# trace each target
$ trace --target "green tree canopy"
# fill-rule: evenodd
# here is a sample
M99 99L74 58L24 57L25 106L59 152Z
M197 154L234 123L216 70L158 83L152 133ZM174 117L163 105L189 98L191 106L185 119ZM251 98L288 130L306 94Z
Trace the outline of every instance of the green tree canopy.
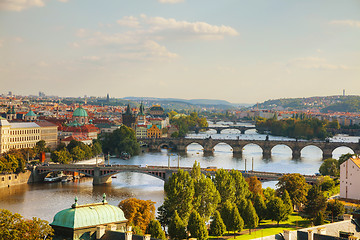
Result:
M119 128L121 129L116 129L116 130L109 134L104 135L102 139L103 152L105 153L109 153L113 155L119 155L123 152L129 153L131 155L135 155L139 154L140 150L140 145L138 144L134 130L124 125L123 125Z
M335 176L339 176L339 161L335 159L331 158L327 158L329 159L325 159L324 161L321 165L319 169L319 172L323 175Z
M206 240L208 237L208 231L206 227L204 219L202 219L200 215L194 209L190 215L187 228L190 233L192 238L196 238L200 240Z
M214 181L216 187L220 195L221 199L221 203L225 203L228 199L232 204L235 200L235 191L236 191L234 179L231 176L229 172L223 169L220 169L216 171Z
M20 214L16 213L12 213L5 209L0 209L0 239L23 240L23 239L32 240L52 240L53 230L48 224L48 222L37 218L33 218L32 220L27 220L23 218Z
M307 199L304 210L305 213L309 219L315 219L315 218L319 212L324 212L326 208L326 203L327 199L326 198L317 185L313 185L310 189L307 196Z
M254 207L253 206L252 202L249 199L246 208L244 221L245 223L245 225L249 230L250 231L258 226L259 220L259 218Z
M151 235L152 238L166 240L166 236L160 225L159 221L152 219L149 223L146 229L146 233Z
M293 173L295 174L289 174L283 175L280 179L279 177L279 182L275 185L279 188L277 190L280 196L281 196L286 189L289 194L293 204L298 206L306 202L307 191L308 191L309 186L306 182L304 177L297 173Z
M345 213L345 208L344 204L336 199L334 200L328 201L327 204L326 211L329 216L333 219L338 217Z
M254 207L259 218L259 221L263 220L267 218L267 212L266 205L263 198L260 194L256 194L254 198Z
M210 224L210 235L213 236L221 236L225 233L226 229L226 227L223 221L219 212L220 211L215 211L214 215Z
M185 239L186 237L186 227L184 223L179 216L176 210L175 210L171 220L169 224L168 232L171 239L180 240Z
M277 222L278 225L280 221L283 221L287 219L288 217L288 213L286 210L286 208L281 198L277 197L274 197L270 199L267 205L268 215L268 217L272 220Z
M284 206L288 215L290 215L293 211L293 205L291 201L290 197L287 191L288 190L284 190L284 191L281 198L283 200Z

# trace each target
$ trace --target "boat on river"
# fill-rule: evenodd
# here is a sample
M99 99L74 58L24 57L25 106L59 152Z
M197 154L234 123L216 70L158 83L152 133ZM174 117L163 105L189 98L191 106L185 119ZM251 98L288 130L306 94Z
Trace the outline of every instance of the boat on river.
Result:
M63 179L62 178L61 176L57 176L53 177L46 177L44 178L44 182L59 182Z

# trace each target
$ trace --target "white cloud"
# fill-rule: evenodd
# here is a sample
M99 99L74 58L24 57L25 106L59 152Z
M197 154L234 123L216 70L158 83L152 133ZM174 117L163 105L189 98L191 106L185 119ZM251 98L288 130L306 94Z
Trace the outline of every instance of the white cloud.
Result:
M0 10L15 11L21 11L28 8L33 7L43 7L45 4L43 0L0 0Z
M100 57L96 56L85 56L81 59L88 61L99 61L100 59Z
M184 2L184 0L158 0L158 2L163 3L168 3L172 4Z
M118 24L124 26L131 27L135 28L133 27L139 27L139 23L140 24L137 18L132 16L124 16L123 18L117 21Z
M79 29L78 31L77 29L76 35L79 37L85 37L87 32L86 29Z
M326 59L322 58L314 57L306 57L304 58L297 58L289 61L287 65L288 67L297 68L309 69L326 70L346 70L351 68L347 66L340 64L334 64L328 63Z
M40 61L40 63L39 61L37 65L40 67L47 67L49 64L44 61Z
M150 32L161 32L170 31L174 32L174 31L178 34L188 34L200 36L212 36L215 38L222 38L225 36L236 36L240 34L233 28L228 26L221 25L221 26L216 25L212 25L205 22L197 22L179 21L172 18L167 19L162 17L148 17L142 14L142 17L146 23L150 26Z
M15 42L20 43L24 41L21 37L16 37L14 38Z
M333 20L335 21L331 21L330 24L333 25L349 26L350 27L360 27L360 21L350 20Z

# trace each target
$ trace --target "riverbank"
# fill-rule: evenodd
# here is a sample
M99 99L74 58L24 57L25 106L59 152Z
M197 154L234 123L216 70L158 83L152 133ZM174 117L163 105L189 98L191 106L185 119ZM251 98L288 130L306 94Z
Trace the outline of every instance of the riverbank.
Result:
M13 173L9 174L0 174L0 188L6 187L10 187L16 185L24 184L29 182L31 180L30 175L31 177L31 171L26 171L27 172L23 173L22 172L17 174Z

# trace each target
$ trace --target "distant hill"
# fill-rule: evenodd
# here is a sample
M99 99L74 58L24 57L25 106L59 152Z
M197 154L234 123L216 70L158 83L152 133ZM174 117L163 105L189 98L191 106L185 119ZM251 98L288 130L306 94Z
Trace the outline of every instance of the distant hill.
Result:
M160 98L142 97L126 97L122 99L131 100L137 101L144 100L150 101L149 100L165 102L180 102L187 103L195 105L228 105L232 106L232 103L229 102L224 100L204 99L194 99L186 100L188 99L169 98Z
M254 107L258 107L259 109L290 110L319 110L324 113L331 112L360 112L360 96L352 95L354 96L330 96L320 97L298 98L286 98L282 99L268 100L264 102L253 106Z

